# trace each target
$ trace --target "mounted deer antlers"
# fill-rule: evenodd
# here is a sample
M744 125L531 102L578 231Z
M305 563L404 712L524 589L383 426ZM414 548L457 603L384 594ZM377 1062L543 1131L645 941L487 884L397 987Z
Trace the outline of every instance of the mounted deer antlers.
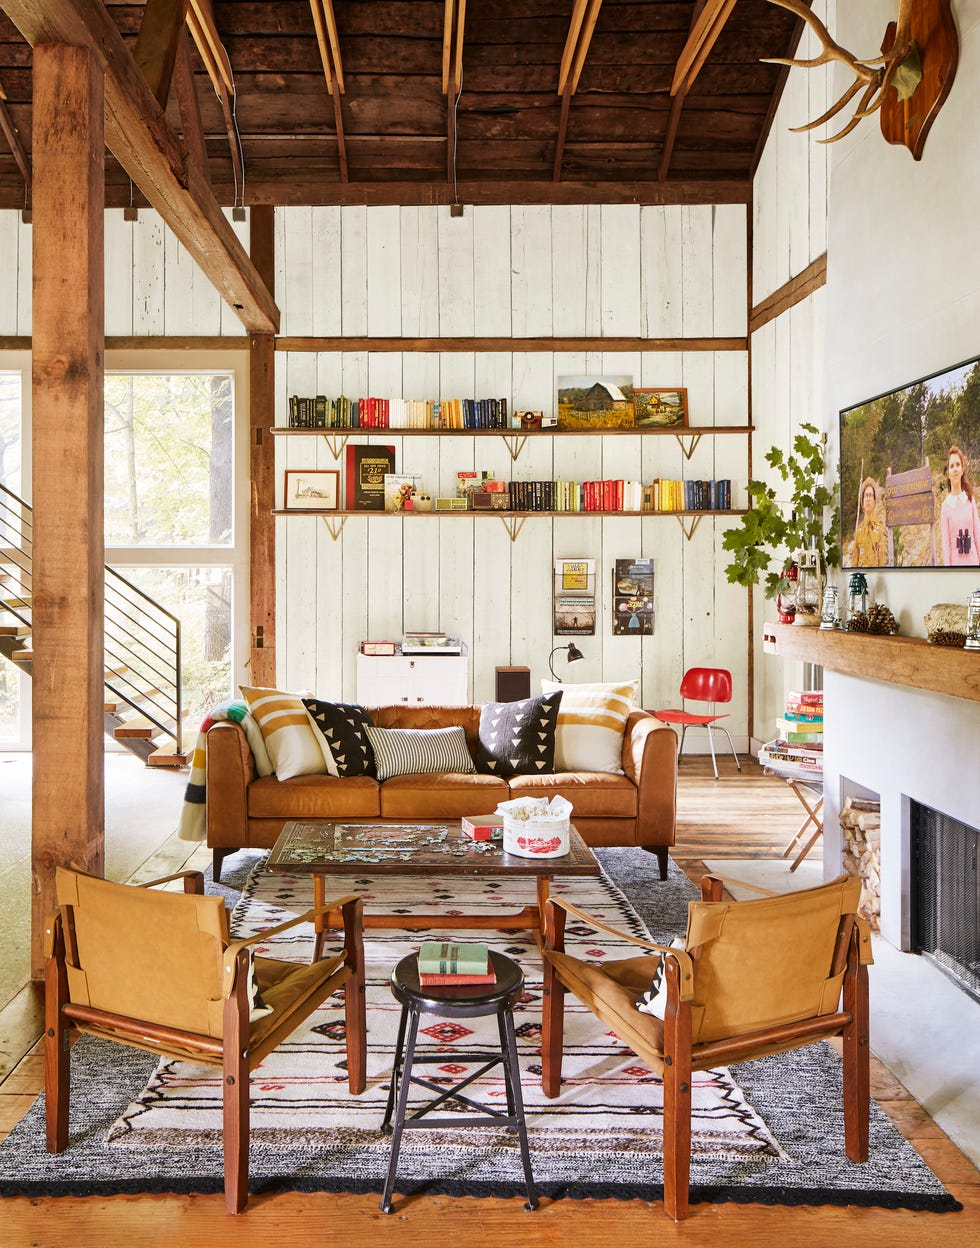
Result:
M763 58L769 63L810 68L836 61L845 64L854 75L854 81L824 114L803 126L791 128L796 132L809 131L836 117L861 91L852 117L840 131L819 142L833 143L851 132L861 120L881 109L881 130L888 142L907 145L916 160L920 157L927 133L951 87L958 59L958 43L949 0L900 0L897 20L886 27L880 56L861 60L839 45L803 0L769 0L794 14L811 27L823 47L820 54L810 59Z

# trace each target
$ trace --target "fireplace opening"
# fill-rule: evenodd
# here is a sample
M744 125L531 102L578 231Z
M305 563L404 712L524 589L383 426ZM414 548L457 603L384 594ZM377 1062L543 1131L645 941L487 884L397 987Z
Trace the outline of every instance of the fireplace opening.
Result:
M980 876L978 872L978 830L915 801L911 802L911 855L912 877L911 934L912 948L930 959L973 998L980 1003Z

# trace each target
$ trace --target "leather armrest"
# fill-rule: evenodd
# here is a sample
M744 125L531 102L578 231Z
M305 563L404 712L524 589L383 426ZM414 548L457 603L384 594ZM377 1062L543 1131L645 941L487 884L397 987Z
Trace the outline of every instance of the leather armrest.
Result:
M669 846L674 844L675 833L677 765L678 738L674 730L657 719L648 712L640 710L631 713L626 724L622 761L625 774L637 787L637 842L642 845Z
M247 787L257 776L253 757L243 730L235 722L223 721L212 725L206 737L206 815L207 843L209 847L239 848L248 844L247 819Z

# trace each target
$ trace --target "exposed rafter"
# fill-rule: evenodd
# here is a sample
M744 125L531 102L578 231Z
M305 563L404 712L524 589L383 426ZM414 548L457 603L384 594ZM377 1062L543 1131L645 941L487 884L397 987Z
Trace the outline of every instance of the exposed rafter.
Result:
M191 67L188 46L189 36L185 27L179 39L173 77L173 86L179 114L183 139L189 157L202 172L206 180L210 183L210 167L198 95L195 87L193 71Z
M340 180L346 183L349 179L346 144L339 96L345 93L345 89L338 30L331 0L310 0L310 4L318 46L328 92L332 99L339 162Z
M236 94L233 72L229 58L218 33L210 0L188 0L186 18L187 27L203 62L220 104L229 143L235 186L235 204L244 207L244 170L240 142L235 118Z
M166 107L180 39L182 35L187 11L188 0L146 0L139 32L133 54L150 90L161 106Z
M722 31L737 0L707 0L691 31L678 59L670 92L672 96L689 91L709 54Z
M17 131L10 116L6 103L6 94L0 84L0 128L17 165L25 184L25 209L29 208L32 182L32 176L30 163Z
M188 162L179 141L151 92L117 29L99 0L3 0L4 11L32 46L39 43L61 43L87 47L94 50L105 70L105 142L124 170L180 240L222 297L233 307L247 330L262 333L278 332L279 313L272 296L215 199L201 172Z
M560 182L571 97L576 91L603 0L575 0L559 70L558 94L561 98L561 108L553 167L553 182Z
M462 85L462 60L466 5L466 0L445 0L443 38L442 73L442 92L448 96L447 119L447 179L454 188L453 213L463 211L457 202L455 187L457 182L456 160L457 142L457 108Z
M667 176L672 155L684 102L687 94L687 86L683 85L674 95L665 135L664 143L658 168L658 180L663 181ZM705 6L706 0L697 0L693 9L688 39L692 36L700 16Z

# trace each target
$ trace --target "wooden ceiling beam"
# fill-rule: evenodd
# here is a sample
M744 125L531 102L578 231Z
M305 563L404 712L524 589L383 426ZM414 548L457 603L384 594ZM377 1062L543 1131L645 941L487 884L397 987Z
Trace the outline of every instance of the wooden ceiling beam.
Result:
M679 126L680 118L688 87L684 85L674 94L663 147L658 169L658 180L662 181L666 179ZM703 10L705 6L706 0L697 0L692 13L691 22L689 30L689 40L693 33Z
M6 95L0 85L0 128L22 177L25 185L25 196L24 209L28 208L30 204L32 181L32 175L30 162L8 110L6 104Z
M244 172L243 157L235 117L236 91L231 63L217 29L210 0L188 0L186 24L207 72L220 104L226 132L235 183L235 208L244 207Z
M321 62L329 95L332 99L340 178L346 184L349 178L346 144L340 101L340 97L345 91L338 30L331 0L310 0L310 4Z
M189 157L202 172L210 185L210 167L200 107L189 56L188 45L189 36L185 26L179 39L174 69L173 83L180 119L183 140Z
M678 59L670 92L671 96L689 91L709 54L721 33L737 0L707 0L691 31Z
M559 182L561 177L571 98L576 91L603 0L575 0L559 70L558 94L562 98L552 175L553 182Z
M179 41L184 29L188 0L147 0L133 54L135 60L145 79L150 90L161 106L165 108L170 92Z
M273 297L220 208L201 171L191 164L117 29L100 0L3 0L4 12L30 44L60 43L86 47L94 50L105 70L106 144L145 198L157 211L250 332L276 333L280 315Z
M442 94L458 95L462 81L462 58L464 39L466 0L445 0L443 38L442 71Z

